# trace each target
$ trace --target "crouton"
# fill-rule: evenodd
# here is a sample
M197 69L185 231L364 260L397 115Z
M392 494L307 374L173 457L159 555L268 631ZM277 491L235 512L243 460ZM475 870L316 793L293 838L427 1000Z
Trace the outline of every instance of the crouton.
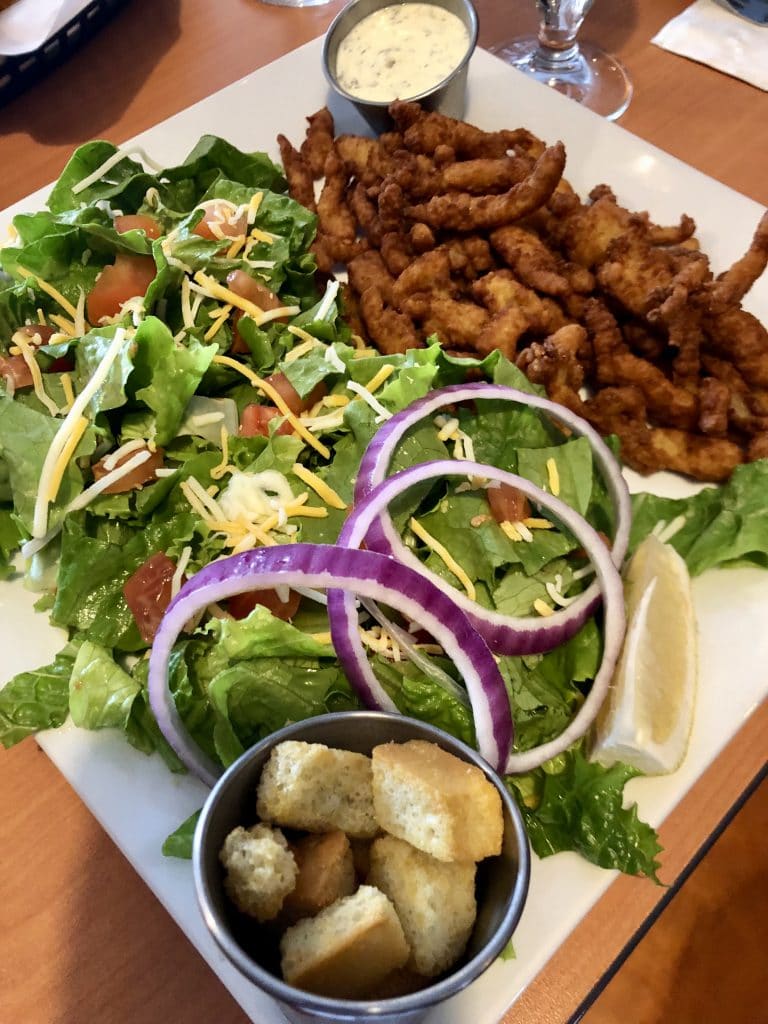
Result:
M363 998L390 973L405 964L409 955L409 948L393 905L383 893L371 886L361 886L354 895L344 897L322 911L315 917L301 921L285 932L280 943L282 974L287 983L317 994L339 998Z
M280 911L285 897L294 887L297 875L297 865L285 838L281 832L261 823L247 829L239 826L229 833L220 852L220 860L226 871L224 886L229 897L240 911L263 922L275 918Z
M382 829L442 861L477 861L501 852L504 823L500 795L479 768L467 763L427 741L412 740L402 744L390 743L375 747L372 756L374 806L377 820Z
M289 920L297 921L314 915L340 898L352 894L355 888L355 872L350 842L344 833L339 830L325 834L304 836L290 845L298 868L298 873L295 887L286 897L283 909Z
M373 812L370 758L362 754L329 748L325 745L298 741L286 741L276 746L262 772L257 793L257 812L260 819L283 826L319 833L340 830L356 838L372 837L379 830Z
M407 966L418 974L431 978L441 974L454 964L464 951L476 919L475 880L476 865L470 861L442 862L393 836L384 836L374 841L371 848L371 867L367 882L385 893L393 903L411 951Z

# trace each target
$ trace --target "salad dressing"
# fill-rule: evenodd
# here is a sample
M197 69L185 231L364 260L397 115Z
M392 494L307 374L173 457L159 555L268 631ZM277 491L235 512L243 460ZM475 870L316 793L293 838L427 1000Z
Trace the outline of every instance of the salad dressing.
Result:
M469 32L458 16L433 4L417 2L391 5L380 9L361 20L339 44L336 61L336 76L341 87L351 95L363 100L381 102L411 98L430 90L444 80L458 65L466 54L469 44Z

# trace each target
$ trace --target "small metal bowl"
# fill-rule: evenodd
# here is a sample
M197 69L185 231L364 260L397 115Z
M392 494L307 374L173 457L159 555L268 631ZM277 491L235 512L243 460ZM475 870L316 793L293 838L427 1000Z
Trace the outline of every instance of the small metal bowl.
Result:
M386 101L367 101L350 94L339 84L336 74L337 53L340 43L359 22L377 10L394 5L398 0L351 0L334 19L325 36L322 55L323 70L332 88L359 111L374 131L383 132L392 129L392 121L388 113L389 102L395 99L419 101L425 109L434 110L459 119L464 115L466 96L466 84L468 64L476 46L478 33L478 17L471 0L418 0L444 9L457 16L466 27L469 37L468 47L461 60L449 75L430 89L417 95L394 97Z
M521 916L527 894L530 868L529 845L521 814L504 784L479 754L455 738L423 722L395 714L362 711L323 715L283 728L247 751L226 771L208 797L196 828L193 852L194 879L198 902L207 926L218 946L243 975L278 1001L290 1022L345 1022L355 1024L416 1024L433 1008L469 985L493 963L510 939ZM501 854L478 863L476 890L479 913L463 959L448 974L426 988L407 995L375 1001L339 1000L312 994L289 985L280 979L278 939L267 930L240 917L223 890L224 873L218 857L226 836L235 826L252 824L255 816L255 794L260 774L274 747L285 740L300 740L369 754L376 745L388 742L405 742L412 739L425 739L480 768L501 795L505 832Z

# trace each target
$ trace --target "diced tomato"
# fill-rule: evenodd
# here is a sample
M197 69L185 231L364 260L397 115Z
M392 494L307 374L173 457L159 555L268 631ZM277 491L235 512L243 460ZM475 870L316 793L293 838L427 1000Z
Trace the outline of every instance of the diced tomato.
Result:
M258 604L267 608L275 617L285 621L292 619L298 610L301 600L301 595L293 590L289 590L288 600L283 602L274 590L263 590L235 595L227 600L227 610L236 619L242 619L248 616Z
M21 355L4 357L0 355L0 375L15 389L23 388L32 386L33 380L31 372L27 364Z
M37 347L48 344L53 335L57 333L57 329L48 325L32 324L17 329L26 336L33 347ZM75 367L74 355L67 354L53 360L43 371L59 373L71 371ZM30 376L29 384L33 383Z
M269 437L269 426L272 420L277 417L282 417L280 411L274 406L251 404L244 408L241 418L240 429L240 435L244 437L263 436ZM292 433L291 423L285 421L277 429L276 434L285 435Z
M607 548L611 551L613 544L611 538L601 531L597 531L598 536ZM586 550L582 547L578 547L570 553L571 557L579 559L588 557Z
M98 324L103 317L112 317L119 314L121 305L129 299L139 295L143 297L157 273L155 262L151 256L118 253L114 263L104 267L87 299L87 315L91 324Z
M125 493L156 479L156 470L163 466L163 449L157 448L147 459L133 470L106 487L102 493L110 494ZM111 470L107 470L104 465L105 460L108 456L94 464L92 468L95 480L99 480L134 457L141 451L147 449L139 449L130 452L118 460Z
M126 581L123 587L123 595L137 625L140 634L145 642L151 644L164 613L171 601L172 580L176 569L175 563L164 553L160 552L153 555L138 568Z
M265 285L241 270L234 270L227 276L226 283L228 288L236 294L265 310L278 308L283 305L282 300ZM238 328L238 322L244 314L238 310L233 313L233 337L230 351L234 354L243 354L249 351L247 345L240 335ZM280 322L286 322L287 318L279 318Z
M526 496L515 487L504 484L494 487L489 487L485 492L490 505L492 515L497 522L519 522L531 516L531 508Z
M56 328L47 325L37 324L23 325L18 330L25 335L33 346L39 346L47 344L53 335L57 332Z
M227 218L231 216L231 207L225 203L218 204L212 204L205 210L201 219L195 227L192 232L207 240L215 240L220 237L210 226L215 223L217 231L220 230L222 237L235 238L246 233L247 227L247 217L244 211L232 224Z
M147 215L134 214L116 216L114 220L114 226L116 231L121 234L134 230L143 230L147 238L152 239L156 239L160 237L162 232L160 225L154 217Z
M266 382L275 389L291 411L296 415L309 409L328 393L322 380L304 399L300 396L284 373L277 373L266 378Z
M227 287L236 294L259 306L262 310L277 309L285 303L262 282L241 270L232 270L226 278Z

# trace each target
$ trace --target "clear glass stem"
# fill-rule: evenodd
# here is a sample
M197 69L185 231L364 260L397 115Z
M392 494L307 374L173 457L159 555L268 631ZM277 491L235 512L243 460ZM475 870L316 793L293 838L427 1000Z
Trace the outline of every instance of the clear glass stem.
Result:
M536 0L541 16L538 37L542 58L552 62L553 68L572 62L578 53L576 38L584 19L592 4L592 0Z

